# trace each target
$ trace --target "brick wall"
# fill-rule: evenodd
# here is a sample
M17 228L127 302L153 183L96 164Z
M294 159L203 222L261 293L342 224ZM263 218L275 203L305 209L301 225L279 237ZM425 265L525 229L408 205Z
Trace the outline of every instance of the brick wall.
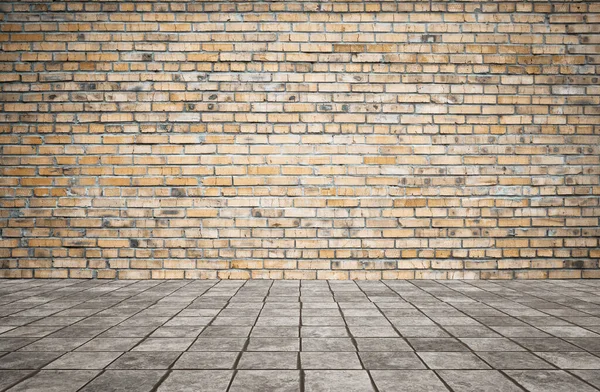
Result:
M599 278L600 156L600 2L521 1L444 2L432 1L348 2L342 1L213 2L209 1L170 2L20 1L1 3L0 51L0 277L113 278L314 278L351 279L398 278Z

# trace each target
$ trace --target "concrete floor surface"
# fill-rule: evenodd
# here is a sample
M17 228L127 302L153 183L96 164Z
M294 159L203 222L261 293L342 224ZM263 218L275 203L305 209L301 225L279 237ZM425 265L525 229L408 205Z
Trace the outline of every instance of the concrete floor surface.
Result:
M482 391L583 392L600 390L600 280L494 281L267 281L207 281L0 280L0 391L90 391L175 392L304 391L311 392Z

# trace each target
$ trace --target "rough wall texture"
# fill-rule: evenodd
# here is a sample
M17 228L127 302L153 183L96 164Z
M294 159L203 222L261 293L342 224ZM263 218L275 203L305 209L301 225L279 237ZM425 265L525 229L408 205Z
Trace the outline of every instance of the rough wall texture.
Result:
M435 1L367 2L217 2L207 1L173 2L20 1L1 3L0 104L0 277L197 278L543 278L600 277L599 262L600 173L600 2L439 2Z

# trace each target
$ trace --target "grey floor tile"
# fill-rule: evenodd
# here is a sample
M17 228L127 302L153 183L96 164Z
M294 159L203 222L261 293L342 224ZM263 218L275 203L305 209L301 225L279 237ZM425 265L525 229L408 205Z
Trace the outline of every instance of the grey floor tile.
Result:
M166 372L165 370L107 370L79 391L82 392L119 392L123 391L132 392L150 392Z
M142 338L153 332L157 328L150 326L133 327L121 326L115 326L107 330L99 335L99 337L106 338L110 338L117 337L115 338L134 337L138 337Z
M449 334L458 338L501 338L502 336L496 332L489 328L484 326L446 326L445 329Z
M49 369L58 369L65 370L69 369L78 370L103 369L107 366L122 354L121 352L69 352L49 364L44 368Z
M478 357L479 356L491 366L495 369L516 369L520 370L535 369L556 369L553 365L528 352L505 352L497 351L495 352L477 352Z
M505 338L461 338L460 340L464 343L470 348L475 351L525 351L525 349L513 342Z
M600 370L600 358L591 354L583 352L536 352L536 354L551 363L562 369L596 369Z
M356 351L356 348L352 342L351 338L302 338L302 351Z
M196 327L202 327L208 325L212 319L212 317L182 317L178 316L171 319L164 324L165 327L187 327L191 326Z
M265 327L255 326L252 330L251 337L284 337L288 338L293 337L299 337L299 333L300 327Z
M210 325L217 326L252 326L255 324L257 317L255 316L240 316L228 317L218 316Z
M24 351L71 351L84 344L91 339L87 337L83 338L63 338L45 337L24 347L19 350Z
M300 338L266 338L250 337L247 349L249 351L300 351Z
M302 316L302 325L305 326L344 326L346 325L343 318L341 316L337 317L310 317Z
M20 348L28 345L34 342L39 339L33 338L0 338L0 351L14 351Z
M345 316L344 318L348 326L358 326L381 327L390 327L390 323L385 317L381 316L374 316L352 317Z
M437 326L396 326L396 328L403 337L419 337L436 338L449 337L450 335L441 328Z
M584 349L588 351L600 351L600 337L596 338L565 338L566 341Z
M246 342L247 338L199 338L187 349L190 351L235 351L237 352L242 351Z
M402 326L435 326L435 324L430 318L423 316L411 316L407 317L389 317L390 322L395 326L399 327Z
M418 352L419 357L432 369L448 369L452 370L467 369L487 369L491 368L475 355L468 352Z
M370 371L376 386L380 392L448 392L448 390L433 371L427 370L374 370Z
M365 338L355 338L359 351L414 351L407 342L400 338Z
M426 367L416 354L412 352L360 352L360 357L366 369L373 370L388 370L399 369L404 370L425 369Z
M17 337L26 338L38 338L46 336L63 327L57 326L21 326L6 332L0 335L0 338L13 338Z
M454 338L407 338L409 344L413 347L415 351L432 351L436 352L451 351L469 351L469 348L465 344Z
M133 351L184 351L194 342L194 338L148 338L133 348Z
M203 369L207 370L212 369L232 369L235 361L238 356L238 352L205 352L196 351L192 352L184 352L172 368L177 369Z
M140 370L151 370L155 369L157 370L169 368L181 354L180 352L126 352L109 365L107 369Z
M176 326L178 327L163 326L155 330L149 337L152 338L195 338L199 336L202 331L203 331L204 327L190 326Z
M228 392L262 392L266 391L281 392L300 392L300 373L296 370L239 370L235 376Z
M363 337L383 337L381 338L390 337L399 337L399 334L391 326L387 327L379 327L357 326L349 326L350 333L356 338Z
M505 372L527 390L531 392L569 392L573 391L582 392L597 392L596 389L579 380L575 377L562 370L510 370Z
M561 339L551 337L553 338L513 338L514 341L527 349L531 351L544 351L551 352L570 351L568 352L577 351L582 351L582 349Z
M87 370L83 371L79 370L43 370L31 377L26 379L8 390L11 392L75 392L95 377L100 372Z
M217 337L221 338L226 337L245 337L249 336L252 327L246 326L208 326L201 332L200 337L205 338L210 338Z
M321 392L325 391L332 392L365 392L374 391L368 373L363 370L307 370L305 373L305 392Z
M256 326L300 326L300 317L277 317L263 316L261 315L256 322Z
M523 390L509 379L499 372L495 370L442 370L437 373L452 389L455 392L523 392Z
M134 346L142 340L142 338L95 338L91 340L83 345L78 347L76 351L120 351L122 352L131 350Z
M331 337L336 338L345 337L349 337L346 327L342 326L303 326L301 329L301 337L306 338L324 338Z
M0 370L0 390L3 390L15 384L24 379L30 375L33 374L33 370Z
M596 387L596 388L600 389L600 373L596 370L573 370L570 372L577 376Z
M280 369L298 369L298 352L243 352L237 367L239 369L269 370Z
M540 326L539 328L548 333L557 337L568 338L579 338L583 337L600 338L600 335L583 328L576 326Z
M156 392L196 392L200 391L205 392L226 392L234 371L218 370L173 370L168 376L160 385Z
M357 355L355 352L302 352L300 355L302 369L363 369Z
M0 369L11 369L15 370L30 369L39 369L51 362L63 354L60 352L12 352L0 357Z
M550 335L536 328L527 326L519 326L515 327L511 326L499 326L501 327L491 326L493 330L506 337L533 337L531 338L540 337L550 337Z

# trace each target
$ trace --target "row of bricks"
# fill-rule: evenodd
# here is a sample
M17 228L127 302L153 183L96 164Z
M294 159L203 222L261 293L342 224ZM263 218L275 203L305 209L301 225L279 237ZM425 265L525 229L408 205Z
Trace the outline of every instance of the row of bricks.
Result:
M202 32L191 34L179 33L173 37L166 33L37 33L0 33L0 40L7 51L21 51L25 48L37 51L61 51L88 52L109 51L186 52L250 52L271 51L275 52L342 53L380 52L385 53L465 53L553 54L576 53L587 48L593 48L598 39L591 25L577 25L565 28L563 33L572 33L589 34L582 37L577 35L567 36L557 32L539 31L531 33L520 31L512 34L460 33L460 29L469 30L460 24L450 25L440 25L436 28L429 25L425 32L425 25L408 30L423 30L419 33L404 33L407 29L405 25L388 25L388 29L382 29L376 32L347 32L364 28L362 24L357 26L337 25L339 29L332 29L330 24L250 25L228 23L222 26L214 25L196 25ZM530 24L525 29L509 25L505 28L498 24L498 30L530 30ZM326 29L346 31L342 33L334 31L323 33ZM582 31L575 31L578 26ZM238 29L245 32L234 32ZM274 30L279 33L269 33Z
M495 197L534 197L558 195L579 197L598 194L598 187L582 186L556 186L548 185L536 187L515 186L473 187L448 186L444 187L421 187L432 182L428 179L424 179L422 183L407 187L388 178L381 180L370 180L364 187L333 187L333 181L315 181L311 184L297 184L303 186L296 188L292 188L276 185L269 185L265 182L251 187L209 187L171 188L135 187L93 188L97 185L93 179L71 180L56 180L52 189L42 187L30 188L22 188L17 191L10 188L2 188L2 192L7 198L11 195L22 197L44 197L53 196L57 197L88 192L101 196L112 197L155 197L166 196L179 197L183 196L211 198L218 197L264 197L280 195L286 195L290 197L318 195L353 197L378 196L388 195L392 197L405 196L417 197L421 196L474 197L490 196ZM25 200L8 199L1 203L6 207L22 207L26 205ZM51 215L46 211L29 210L21 213L21 215ZM8 185L16 185L19 181L9 180ZM320 212L320 215L327 215L327 212ZM129 213L123 213L124 217Z
M247 279L317 279L342 280L417 279L574 279L585 278L596 279L600 278L600 272L596 270L576 270L568 269L546 270L542 269L532 270L470 270L466 271L454 270L435 270L353 271L309 270L229 270L225 271L205 270L121 270L101 269L97 270L81 269L11 269L9 270L0 270L0 278L63 278L86 279L92 278L105 279Z
M229 73L218 72L210 76L204 72L166 73L157 74L115 73L97 73L94 77L70 72L47 72L35 74L0 73L5 83L3 100L13 101L21 92L26 99L40 95L28 93L30 87L27 82L53 82L39 84L39 91L58 91L45 93L49 102L70 97L75 102L95 102L107 99L111 101L123 101L132 98L124 93L107 93L103 96L102 91L152 91L139 93L143 101L205 101L216 103L224 101L264 103L269 96L271 101L281 101L285 98L292 103L301 102L325 103L330 102L364 102L381 103L409 102L420 103L427 102L426 98L442 98L450 95L454 98L471 99L466 103L496 103L488 95L502 97L504 103L521 103L508 100L530 99L533 104L557 105L563 103L584 105L595 103L584 99L587 93L597 95L600 90L595 76L520 76L458 75L455 68L448 69L453 75L420 73L416 75L384 74L358 75L346 67L337 71L342 73L318 73L311 69L305 70L311 74L283 72ZM399 101L398 92L404 94L415 101ZM259 81L272 76L277 82L265 83ZM438 103L454 104L460 101L449 99ZM564 96L553 100L545 96L554 94ZM194 82L212 77L215 82ZM74 79L91 83L62 82ZM429 73L439 73L439 68L432 68ZM470 95L484 95L481 101ZM547 71L558 70L554 65ZM381 98L373 93L383 93ZM502 66L498 73L505 73ZM185 78L188 82L179 82ZM535 81L537 86L530 86ZM516 94L520 97L510 97Z
M341 0L325 3L312 0L306 0L279 2L191 2L179 0L155 3L145 2L81 2L83 1L41 3L28 1L4 3L2 9L6 11L10 10L14 12L59 12L63 11L108 12L187 12L191 13L214 12L279 12L283 11L317 13L333 11L334 12L440 12L445 11L449 12L504 13L516 12L521 13L533 12L548 13L570 13L600 12L600 5L593 3L573 3L561 1L557 1L550 3L516 3L511 1L487 2L452 3L436 1L424 3L419 0L410 0L400 3L394 1L386 0L367 2L357 2Z
M237 259L229 261L222 260L178 259L156 259L152 258L140 259L119 259L103 260L72 257L68 258L57 257L52 260L34 258L30 259L25 258L15 262L10 263L11 268L83 268L100 269L104 268L119 269L194 269L207 270L248 269L255 270L264 268L289 270L298 269L314 270L319 269L344 270L380 270L465 269L469 270L476 269L482 270L496 269L500 270L529 268L536 269L559 269L564 268L593 269L598 267L598 261L588 261L550 258L529 260L523 259L484 260L456 260L452 258L439 260L431 260L413 259L372 261L368 260L323 260L265 259L247 260Z
M168 210L164 214L137 210L122 212L115 210L100 209L96 212L90 211L90 218L72 218L68 221L61 219L39 219L51 217L60 218L87 215L75 209L60 209L58 214L49 209L28 209L20 211L20 216L36 218L36 228L54 227L58 224L75 228L88 228L88 235L92 235L95 227L133 227L148 228L165 226L165 223L157 223L143 218L169 218L169 226L174 228L203 227L202 234L211 237L230 232L229 228L266 227L277 228L320 228L318 234L322 237L324 228L385 228L402 227L399 231L390 230L386 236L412 236L412 228L454 228L467 227L462 231L453 231L452 235L469 232L468 228L489 227L499 228L485 233L495 232L499 236L507 236L509 232L501 228L508 227L527 227L520 236L544 236L545 232L536 232L536 227L581 227L597 226L598 218L593 215L598 209L583 209L584 217L555 217L559 215L566 215L571 211L556 209L555 216L529 217L518 217L512 218L513 210L505 209L499 211L485 210L481 213L471 213L469 219L461 219L468 214L458 211L448 217L417 219L411 218L415 213L413 209L391 210L387 212L376 210L357 210L352 214L340 209L329 210L326 214L320 211L319 216L340 215L340 219L328 219L324 218L312 219L306 216L316 216L315 210L298 210L285 214L288 219L271 218L267 219L253 218L236 209L224 211L221 215L243 215L237 219L215 218L193 219L202 216L214 216L218 213L208 209L200 209L184 211ZM7 221L12 227L28 227L33 222L24 217ZM389 216L408 215L404 218L389 218L379 219L380 214L384 217ZM348 218L367 214L375 216L375 218ZM92 218L96 215L111 216L115 219L112 223L110 218ZM234 231L239 236L252 233L242 230ZM434 236L445 232L433 230L427 235ZM104 235L95 235L102 237L117 236L109 231ZM423 236L423 231L416 230L416 236ZM173 235L177 236L185 234L173 231ZM545 209L536 215L548 214ZM499 215L510 216L503 218L492 218ZM189 232L199 234L200 230L196 229ZM337 236L326 230L327 236ZM223 228L218 232L209 228ZM552 229L552 233L560 233L560 230ZM158 230L156 236L160 237L164 236ZM293 231L286 231L286 236L290 236ZM301 220L289 219L304 216ZM424 215L431 216L431 212L427 211ZM126 218L136 218L135 222ZM571 232L582 234L580 230Z
M552 55L466 54L421 54L399 53L388 54L374 53L285 53L272 52L254 53L234 52L202 53L141 53L95 52L83 53L78 56L63 51L57 52L33 52L30 44L2 44L0 47L4 53L0 57L0 62L43 62L72 63L63 67L70 68L80 63L93 62L107 62L112 64L109 68L119 72L136 65L130 62L140 61L145 63L153 61L160 64L149 64L149 70L157 71L162 69L161 62L166 64L180 62L205 64L204 71L210 71L213 66L219 70L246 71L253 68L285 68L281 70L297 68L301 72L313 72L313 68L327 70L328 64L343 63L352 66L371 64L376 67L382 64L404 64L428 66L435 65L451 70L461 64L470 65L465 69L480 67L479 73L486 73L488 68L496 67L495 73L505 72L506 66L520 65L524 67L532 65L543 65L550 66L576 64L573 68L578 69L585 64L600 64L600 56L596 56L600 46L570 46L568 50L572 54L582 54L578 56ZM66 76L45 76L45 81L71 80ZM247 64L253 62L263 62L267 65ZM134 70L141 71L146 70L144 65ZM9 53L13 51L22 51L27 53ZM50 64L53 69L61 65Z
M164 125L173 128L170 133L151 125L146 127L122 125L108 126L97 124L75 128L70 133L68 128L54 134L52 129L44 126L26 125L5 126L0 126L0 130L10 134L0 134L0 145L23 148L12 150L25 155L29 152L36 154L35 145L46 145L62 144L85 145L86 154L147 154L156 152L152 148L173 148L188 144L204 144L206 148L215 147L204 151L184 151L188 153L234 153L233 148L242 150L241 154L247 153L250 145L263 144L273 144L288 147L293 144L303 144L305 148L312 144L333 144L342 149L343 153L353 153L352 148L358 146L363 153L392 154L513 154L519 145L552 145L545 153L563 155L592 153L600 141L600 136L586 134L592 131L592 127L565 128L570 135L556 135L557 128L547 127L553 134L517 134L499 135L495 133L480 135L460 135L452 136L428 135L368 134L337 135L339 128L327 128L329 134L300 135L296 134L246 134L240 135L224 134L214 135L219 129L204 127L173 125ZM389 126L377 127L377 131L394 131ZM155 144L158 146L130 146L133 144ZM296 162L292 155L287 162ZM127 146L106 146L121 144ZM310 149L311 153L320 152ZM181 133L177 131L190 131ZM297 151L301 154L305 151Z
M281 114L275 113L264 114L256 113L201 113L172 113L168 114L151 112L141 113L114 112L116 113L52 114L34 114L30 113L20 114L0 114L0 122L35 122L48 123L55 122L59 123L86 122L116 123L131 122L186 122L195 123L201 121L208 123L214 122L222 125L228 123L250 123L319 124L334 122L340 125L347 124L363 124L367 122L374 124L401 124L405 125L418 124L425 126L435 123L439 125L450 124L488 124L492 125L501 124L507 125L526 124L552 125L557 124L580 125L593 125L599 122L600 116L586 115L553 116L543 115L473 115L469 116L455 115L415 115L411 114L392 116L367 116L363 114L321 114L313 113L300 115L292 113Z
M250 177L242 175L238 177L225 176L205 177L200 180L194 177L172 178L146 176L130 178L127 173L120 177L78 177L73 179L63 178L8 178L2 181L0 185L30 187L106 186L111 187L159 187L163 186L188 187L202 186L209 188L202 191L201 196L256 196L291 193L301 195L302 188L290 192L287 188L273 189L261 189L260 187L328 187L335 186L333 178L320 176L308 177L288 176ZM443 176L431 178L419 178L390 176L359 178L350 177L340 185L361 186L374 186L407 187L407 192L415 195L426 194L443 194L452 196L483 195L518 196L522 195L533 196L540 195L542 191L538 188L545 186L549 191L558 189L567 194L598 194L598 179L596 175L564 178L559 176L548 178L511 177L499 178L493 176L457 178ZM368 196L372 193L367 189L341 189L341 194L347 196ZM411 187L447 187L444 192L412 190ZM404 190L396 191L391 190L390 195L404 194ZM63 216L67 211L55 211L56 216ZM577 188L561 186L566 184L581 185ZM481 191L471 188L491 187L493 188ZM7 196L14 192L2 189ZM255 190L237 187L259 187ZM321 193L332 193L332 190L326 190Z
M195 230L172 230L173 233L180 232L184 238L180 239L166 239L134 240L143 247L188 248L206 247L211 249L220 248L301 249L326 249L330 250L350 248L367 249L389 249L417 247L436 249L456 249L485 248L493 247L498 250L520 248L563 248L582 247L593 248L598 247L598 239L593 237L533 239L525 238L452 238L410 238L410 230L382 230L383 236L392 239L371 237L367 239L355 238L327 239L308 239L295 237L277 240L260 238L264 236L270 238L271 230L252 230L259 235L251 239L245 238L232 238L222 237L218 239L208 239L200 229ZM93 234L85 239L59 238L4 239L0 240L0 247L14 248L25 245L31 248L41 247L46 248L59 247L98 248L130 248L132 241L126 238L106 238L94 239ZM232 230L224 234L241 235ZM404 237L412 239L395 239L399 237ZM503 230L498 230L496 234L500 235ZM445 233L437 233L440 237Z
M409 119L417 118L406 113L487 115L492 114L512 115L516 114L533 115L533 124L566 124L570 116L561 114L570 111L562 106L532 105L483 105L485 106L460 104L454 105L430 104L404 105L373 105L369 107L362 104L339 105L335 110L332 105L319 105L315 103L264 104L256 103L197 103L193 104L161 103L57 103L53 104L19 103L7 103L2 104L4 112L59 112L64 118L65 112L116 112L126 121L133 117L126 112L169 112L162 117L172 122L196 122L200 121L213 122L217 119L224 121L264 122L268 121L313 123L334 121L339 122L389 124L407 123ZM586 114L600 119L600 106L574 106L571 113L577 115ZM352 114L325 114L322 112L345 112L352 110ZM456 119L463 123L471 116L461 116ZM368 113L380 112L376 114L361 114L361 110ZM112 115L103 115L105 122ZM4 118L10 121L12 116L8 115ZM209 113L218 110L219 114ZM235 114L226 114L222 112L232 112ZM357 113L353 108L359 109Z
M383 265L391 259L411 260L418 265L418 260L429 259L455 259L470 263L479 263L483 268L485 260L489 259L489 268L494 268L497 260L517 259L513 263L519 263L521 269L530 265L521 263L525 258L528 264L533 258L538 263L548 263L549 258L558 258L588 268L594 268L598 262L599 250L591 248L519 248L485 249L478 248L462 249L417 249L413 248L399 249L326 249L322 250L312 249L266 249L186 248L182 249L174 248L142 248L136 249L112 248L35 248L30 250L21 248L1 248L0 253L4 259L4 264L14 268L19 259L24 266L31 257L45 260L68 259L84 259L94 263L114 262L123 267L121 259L136 260L141 263L150 259L162 260L169 259L192 259L203 258L208 260L196 264L204 269L221 269L230 267L229 259L247 260L250 258L264 260L303 260L307 263L315 263L316 259L323 263L328 263L332 260L345 261L349 259L360 259L362 263L372 260ZM329 264L323 264L323 268L328 268Z
M596 4L579 4L578 11L563 13L547 4L545 9L531 10L510 11L492 10L481 12L479 7L474 13L468 10L451 12L438 12L427 9L417 12L413 9L387 11L383 10L325 10L297 10L297 12L287 12L283 10L250 10L239 12L234 15L221 10L213 12L196 9L185 11L164 10L160 12L145 11L139 12L119 12L115 10L108 12L95 12L95 10L86 10L82 13L69 13L46 11L18 12L27 11L13 8L7 20L13 28L19 22L31 23L36 22L47 22L43 25L57 26L51 22L62 21L67 23L65 29L79 22L90 24L94 22L106 22L101 24L123 25L116 22L126 22L128 26L141 22L159 22L163 25L169 23L181 26L180 30L169 31L191 31L185 28L191 24L186 22L224 22L228 25L247 25L251 26L257 22L298 23L315 23L324 22L333 24L342 22L351 23L384 23L388 22L409 23L461 23L465 24L478 23L489 25L507 23L570 24L593 23L598 21L600 9ZM157 23L144 23L154 27ZM481 26L478 31L487 27Z

